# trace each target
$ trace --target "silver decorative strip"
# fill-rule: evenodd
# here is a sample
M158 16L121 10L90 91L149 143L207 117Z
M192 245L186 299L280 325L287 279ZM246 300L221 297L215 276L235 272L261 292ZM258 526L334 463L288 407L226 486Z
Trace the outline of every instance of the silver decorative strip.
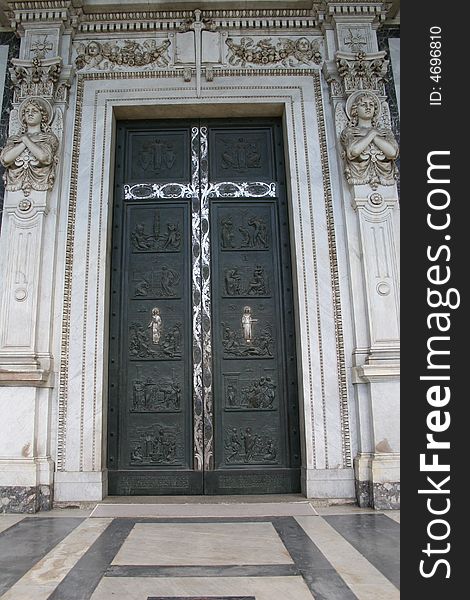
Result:
M213 470L213 410L212 387L212 351L211 328L211 262L209 204L209 191L211 187L208 181L208 150L207 127L200 127L200 167L201 189L201 249L202 279L202 324L203 346L203 383L204 405L204 470Z
M133 185L125 184L124 187L124 195L126 200L138 200L161 199L191 198L198 194L198 189L193 182L191 184L169 183L161 185L157 184L143 183Z
M203 355L202 332L201 287L201 251L200 232L201 226L200 217L199 180L200 163L199 158L199 127L193 127L191 133L191 186L194 191L192 203L192 299L193 321L193 419L194 469L201 472L204 467L203 457L204 453L203 386Z
M245 197L252 197L256 198L269 197L276 197L277 194L276 183L254 182L244 182L240 183L230 182L211 183L207 192L209 197L232 197L236 198Z

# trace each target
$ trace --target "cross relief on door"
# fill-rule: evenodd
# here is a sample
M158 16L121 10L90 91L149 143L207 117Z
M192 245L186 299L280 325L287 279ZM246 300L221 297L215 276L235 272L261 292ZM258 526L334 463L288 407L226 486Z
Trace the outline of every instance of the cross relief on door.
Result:
M121 329L115 363L111 359L110 378L116 377L114 404L119 416L110 413L109 471L121 473L121 481L136 481L139 473L157 477L173 490L178 479L171 479L170 471L186 471L191 482L199 472L203 475L203 486L225 494L235 487L267 487L274 477L292 481L292 468L299 463L296 384L287 218L287 210L279 204L279 183L276 179L271 128L218 129L199 124L188 127L186 139L177 128L135 138L124 159L121 191L122 199L116 207L123 214L114 226L121 229L121 247L115 245L114 265L119 259L125 279L114 274L113 294L118 295L115 330ZM134 493L132 482L120 487Z
M185 184L170 182L162 184L151 183L124 184L125 199L133 200L192 198L192 289L193 311L193 366L194 466L195 470L211 469L213 465L213 420L212 395L211 292L211 270L210 265L211 255L209 205L211 198L259 198L276 196L276 183L255 181L238 182L226 181L213 183L209 182L207 127L193 127L191 133L191 184ZM240 137L233 145L228 144L222 156L222 164L238 168L255 166L261 158L256 145ZM248 248L265 245L266 241L260 238L259 228L265 223L252 223L255 231L246 233L245 244ZM170 224L166 240L162 242L154 241L155 247L178 247L180 232L176 230L176 225ZM225 248L233 246L233 225L226 219L222 224L222 244ZM157 148L157 167L164 161L170 168L172 155ZM165 279L174 283L178 276L167 269ZM139 232L134 232L135 245L139 245ZM158 316L153 316L153 328L157 327L155 319L162 319ZM159 342L154 339L154 345L158 346ZM248 324L247 315L243 317ZM155 155L152 162L155 167ZM250 338L246 343L252 343Z

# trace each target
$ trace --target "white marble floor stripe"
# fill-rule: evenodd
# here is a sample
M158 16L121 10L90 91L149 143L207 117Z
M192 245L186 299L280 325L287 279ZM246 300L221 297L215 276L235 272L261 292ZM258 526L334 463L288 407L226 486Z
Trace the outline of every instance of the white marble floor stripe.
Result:
M90 516L93 517L156 518L160 517L175 518L220 517L260 517L293 516L312 516L318 514L308 501L303 502L266 503L228 504L121 504L101 503L96 506Z
M271 523L238 523L137 523L132 530L112 562L113 565L196 566L225 565L293 564L292 559Z
M8 514L10 515L0 515L0 533L8 529L25 518L25 515L14 515Z
M112 519L87 519L75 529L7 591L0 599L4 600L46 600L52 592L112 521Z
M258 600L313 600L313 597L305 583L301 577L231 578L227 577L211 578L163 578L159 579L147 578L108 578L104 577L101 581L92 595L90 600L109 600L113 599L138 600L145 600L149 597L190 597L233 596L253 596Z
M392 511L383 511L384 514L391 519L400 524L400 511L398 510L394 510Z
M322 518L296 517L297 521L311 539L328 560L359 600L397 600L401 597L399 590L385 577L363 556L332 527Z

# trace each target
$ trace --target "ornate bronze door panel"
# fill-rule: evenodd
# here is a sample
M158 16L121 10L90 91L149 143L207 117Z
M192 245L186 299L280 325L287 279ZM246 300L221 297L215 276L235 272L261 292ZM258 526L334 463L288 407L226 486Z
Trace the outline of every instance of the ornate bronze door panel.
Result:
M224 122L121 123L118 128L111 293L108 465L110 494L190 494L285 493L299 490L299 431L289 238L280 122L276 120L234 121Z

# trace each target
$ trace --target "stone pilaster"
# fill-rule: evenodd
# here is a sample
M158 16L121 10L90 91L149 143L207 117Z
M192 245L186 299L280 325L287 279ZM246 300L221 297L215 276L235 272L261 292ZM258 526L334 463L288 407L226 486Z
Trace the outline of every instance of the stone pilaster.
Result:
M344 174L342 188L352 292L355 343L353 377L355 383L359 426L359 450L355 463L357 498L361 506L370 505L378 509L397 508L399 504L399 320L398 234L399 230L396 157L399 151L390 128L390 116L384 85L388 64L385 52L378 52L376 30L384 14L384 4L363 3L369 14L361 14L361 7L346 14L340 10L340 2L329 2L325 28L329 30L329 60L324 63L323 74L329 86L336 131L339 163ZM357 107L368 104L372 115Z
M73 72L69 59L75 18L69 2L10 3L12 24L21 37L20 57L12 60L10 74L14 90L9 136L1 157L6 169L5 179L6 187L3 222L0 240L0 405L3 417L0 438L0 493L5 510L33 512L50 506L53 472L51 428L51 391L54 385L54 357L52 353L53 306L57 219L61 206L62 151L64 147L63 124ZM41 116L40 129L34 134L25 114L31 105ZM15 161L11 156L22 143L21 138L31 140Z

